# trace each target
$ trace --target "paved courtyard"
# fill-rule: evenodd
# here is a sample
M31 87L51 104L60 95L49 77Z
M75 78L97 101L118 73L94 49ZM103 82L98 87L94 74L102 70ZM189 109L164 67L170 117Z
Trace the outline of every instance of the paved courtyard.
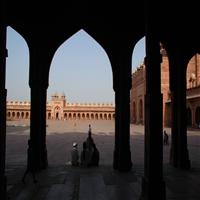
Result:
M29 125L29 121L11 121L7 122L7 140L6 163L6 172L8 180L8 195L10 199L15 200L42 200L67 199L71 200L110 199L120 200L139 199L141 187L141 178L143 174L144 156L144 126L130 126L131 134L130 143L132 155L133 168L131 172L127 173L120 173L112 169L114 142L114 121L80 121L47 121L47 139L48 159L49 165L48 169L37 174L38 184L33 184L29 175L25 185L21 183L21 179L25 170L27 157L26 153L27 149L27 142L30 132ZM192 169L188 171L177 170L168 165L170 145L163 148L164 152L163 156L164 162L164 179L167 187L167 199L179 200L195 200L200 199L199 189L200 185L200 131L197 130L193 131L188 131L188 145ZM97 168L87 168L73 167L69 164L70 158L70 152L73 142L77 142L80 152L82 149L82 142L86 139L89 123L92 127L93 138L100 153L100 166ZM165 129L170 135L170 128Z

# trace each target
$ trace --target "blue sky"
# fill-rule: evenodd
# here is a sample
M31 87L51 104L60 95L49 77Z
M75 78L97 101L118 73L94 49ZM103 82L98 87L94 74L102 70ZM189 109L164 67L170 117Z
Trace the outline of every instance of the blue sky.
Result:
M52 93L65 93L68 101L71 102L82 102L80 103L89 102L114 103L114 92L112 88L112 74L110 62L104 50L95 40L82 30L80 30L59 47L55 54L50 67L49 86L47 93L49 101ZM16 32L12 28L8 27L7 32L7 45L8 53L6 73L6 87L8 92L7 100L30 100L30 89L28 85L29 69L29 52L28 47L24 39ZM137 44L133 52L132 63L132 72L140 64L142 63L145 54L144 43L144 38L137 43Z

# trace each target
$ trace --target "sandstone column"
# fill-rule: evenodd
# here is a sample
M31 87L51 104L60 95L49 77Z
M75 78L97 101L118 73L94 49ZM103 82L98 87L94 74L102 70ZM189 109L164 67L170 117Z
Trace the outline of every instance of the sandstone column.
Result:
M115 141L114 160L113 165L114 169L116 169L120 171L128 171L131 169L132 165L131 159L130 144L130 100L131 78L131 59L127 55L126 59L122 59L117 61L114 71L114 79L115 101Z
M144 172L144 176L142 180L142 190L141 199L148 200L157 199L161 200L165 200L166 198L165 184L163 180L163 120L162 109L163 107L161 89L161 74L160 65L162 61L162 57L160 53L160 45L159 36L156 30L158 25L154 17L156 13L152 13L151 10L147 10L146 15L146 56L145 60L146 72L146 84L145 107L145 139ZM149 2L147 2L147 9L151 9L151 6L148 6Z
M31 90L31 113L30 126L31 124L30 131L30 138L32 142L33 146L34 156L33 154L35 165L37 170L44 169L48 166L47 156L46 139L46 103L48 83L48 74L47 67L49 63L47 58L45 56L45 51L42 51L40 47L38 46L34 46L34 47L30 49L30 76L29 83Z
M177 167L183 169L188 169L190 168L190 164L188 151L187 144L187 120L186 99L186 71L187 65L178 55L174 55L174 59L172 56L170 59L170 66L171 64L170 73L170 78L171 100L171 108L172 110L171 115L172 113L171 120L172 118L171 126L172 128L170 156L170 163L175 167Z

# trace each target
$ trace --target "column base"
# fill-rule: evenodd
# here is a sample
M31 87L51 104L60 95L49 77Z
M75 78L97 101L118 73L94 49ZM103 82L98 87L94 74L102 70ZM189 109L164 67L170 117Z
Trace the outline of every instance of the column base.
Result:
M46 148L43 152L41 164L41 169L46 169L48 166L48 159L47 154L47 150Z
M118 161L118 170L122 172L127 172L131 170L132 168L131 153L131 152L127 150L128 151L124 151L122 154L118 154L120 155Z
M7 178L8 177L4 176L0 178L0 183L1 181L0 188L0 199L3 200L7 200Z
M140 200L151 200L153 199L166 200L166 191L165 182L163 181L159 182L153 181L151 182L146 179L143 176L142 181L142 190L141 195L139 199Z
M178 168L180 169L189 170L191 168L191 164L190 160L186 159L188 160L180 161L182 162L178 163Z

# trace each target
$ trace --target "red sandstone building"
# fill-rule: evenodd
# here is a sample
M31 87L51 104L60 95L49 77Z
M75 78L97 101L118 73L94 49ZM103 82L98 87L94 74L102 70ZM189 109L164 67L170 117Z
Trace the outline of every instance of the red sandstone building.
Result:
M200 55L196 54L189 62L187 68L187 92L186 90L187 96L187 123L189 127L199 127L200 121ZM132 84L130 106L131 123L138 124L144 124L144 107L145 85L145 65L141 64L132 75ZM171 99L170 92L169 67L168 58L165 51L163 49L162 53L161 74L161 91L163 95L163 122L164 126L171 126Z
M84 119L91 120L113 120L115 116L114 117L114 112L115 108L113 104L105 103L70 103L66 101L66 98L64 94L60 95L56 94L53 94L50 102L47 102L46 109L46 117L47 119L68 120L78 120ZM10 101L8 102L7 103L7 119L10 120L29 119L30 117L30 102Z

